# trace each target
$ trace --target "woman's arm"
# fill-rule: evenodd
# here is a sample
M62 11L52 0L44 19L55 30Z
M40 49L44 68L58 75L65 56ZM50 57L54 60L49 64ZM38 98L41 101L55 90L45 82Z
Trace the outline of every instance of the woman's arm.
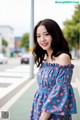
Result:
M48 120L51 114L47 112L44 112L44 110L41 114L40 119L38 120Z

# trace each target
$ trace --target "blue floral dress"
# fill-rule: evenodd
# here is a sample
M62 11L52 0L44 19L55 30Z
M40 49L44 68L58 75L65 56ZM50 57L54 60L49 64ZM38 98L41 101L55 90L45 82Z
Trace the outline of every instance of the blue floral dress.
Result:
M37 78L38 86L39 86L34 96L33 104L32 105L32 109L31 113L30 120L39 120L42 110L43 111L50 113L52 114L48 120L72 120L71 115L76 113L76 103L73 89L70 83L71 83L71 80L73 72L74 65L72 64L70 64L63 66L56 63L42 63L37 74Z

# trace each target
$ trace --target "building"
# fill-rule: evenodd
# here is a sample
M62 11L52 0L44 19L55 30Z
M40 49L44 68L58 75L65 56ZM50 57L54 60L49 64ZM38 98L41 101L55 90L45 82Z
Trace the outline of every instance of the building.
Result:
M17 36L15 38L15 53L17 53L21 52L20 41L21 37Z
M8 47L7 45L6 52L7 56L10 56L14 49L15 45L14 33L14 29L10 26L4 25L1 26L0 24L0 33L4 39L8 42Z

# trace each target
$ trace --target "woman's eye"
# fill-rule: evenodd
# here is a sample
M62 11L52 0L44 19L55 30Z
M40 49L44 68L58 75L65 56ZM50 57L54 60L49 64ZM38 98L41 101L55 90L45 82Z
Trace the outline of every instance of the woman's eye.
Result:
M47 33L44 35L48 36L50 34Z
M38 39L40 36L37 36Z

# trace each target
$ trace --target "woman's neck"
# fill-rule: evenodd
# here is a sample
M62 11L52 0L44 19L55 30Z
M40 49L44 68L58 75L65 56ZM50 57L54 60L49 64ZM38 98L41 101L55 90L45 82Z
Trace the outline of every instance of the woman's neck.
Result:
M47 50L48 58L51 58L51 55L53 51L51 50Z
M48 55L46 57L46 62L52 62L51 56L53 51L52 50L48 50L47 53Z

